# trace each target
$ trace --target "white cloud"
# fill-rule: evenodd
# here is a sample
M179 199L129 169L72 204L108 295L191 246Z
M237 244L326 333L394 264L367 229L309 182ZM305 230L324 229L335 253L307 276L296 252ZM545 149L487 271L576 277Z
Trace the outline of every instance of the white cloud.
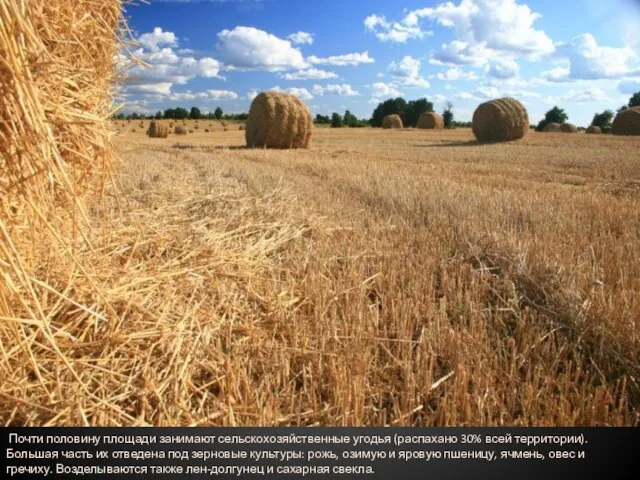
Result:
M586 33L575 37L569 44L558 46L558 56L565 59L569 62L569 67L562 70L558 67L553 74L546 76L551 81L590 80L617 78L640 75L640 57L632 48L627 46L619 48L599 46L592 34Z
M313 99L313 95L305 88L293 87L287 89L283 89L278 86L273 87L269 91L281 92L286 93L297 96L302 100L309 100Z
M611 102L611 100L603 90L595 87L591 87L583 90L570 90L563 98L564 100L577 103Z
M338 75L333 72L312 68L301 70L291 73L279 74L280 77L286 80L320 80L333 79L338 78Z
M402 92L397 89L395 85L382 82L377 82L371 85L372 98L370 102L373 103L377 103L382 100L389 98L402 96Z
M401 85L409 87L414 87L429 88L430 86L429 82L420 75L421 61L410 56L404 56L400 63L393 62L389 65L389 69L392 73L393 80Z
M435 104L442 104L446 102L447 101L447 97L443 95L439 94L436 94L429 97L429 99Z
M443 45L433 56L431 63L457 65L467 64L484 67L489 61L499 57L514 58L519 56L536 59L555 51L554 43L543 31L535 28L534 23L540 18L539 14L532 11L528 5L517 3L517 0L460 0L457 4L451 1L440 4L433 8L424 8L410 11L398 22L390 22L384 16L372 15L365 19L365 28L376 33L380 40L387 41L404 42L411 38L420 38L426 34L422 25L426 20L454 30L455 38L449 43Z
M178 101L197 100L204 101L213 100L217 101L224 100L233 100L238 98L238 95L234 92L226 90L217 90L212 89L199 92L185 91L187 92L174 92L170 94L168 98L173 101Z
M369 56L368 51L360 53L353 53L322 58L315 56L311 56L307 58L307 61L312 64L324 64L336 66L353 66L368 63L374 63L375 60Z
M293 34L292 34L287 37L293 44L309 44L309 45L313 44L313 35L307 32L299 31Z
M475 73L471 71L465 72L461 67L456 66L446 70L448 71L438 73L436 76L438 79L447 81L462 80L477 80L478 78Z
M251 101L252 101L257 97L260 92L260 90L256 89L251 89L247 94L246 98Z
M164 32L161 27L155 27L153 31L154 32L142 34L137 40L138 43L144 47L153 50L163 45L173 46L177 44L177 39L176 35L172 32Z
M570 81L570 68L563 66L557 66L550 70L544 71L541 74L541 78L548 81L556 83L565 82Z
M313 94L318 95L329 95L352 96L357 96L360 94L354 90L352 86L347 84L331 84L323 87L319 85L314 85L313 90Z
M147 94L160 95L167 96L171 94L172 83L168 82L161 82L163 83L143 84L131 85L127 86L126 91L129 94Z
M419 25L418 19L412 12L404 18L397 22L389 22L385 16L381 16L374 14L365 18L364 23L366 30L373 32L380 41L385 42L404 43L408 40L413 39L421 39L427 36L433 35L433 31L425 31Z
M640 80L622 80L618 85L618 89L620 93L625 94L633 94L636 92L640 91Z
M519 74L520 68L519 64L515 61L510 59L504 58L497 58L491 62L487 69L487 72L489 76L500 79L507 79L516 77Z
M218 33L219 42L216 47L227 69L279 71L290 69L302 69L308 66L299 49L293 47L290 41L281 39L264 31L251 27L237 26L232 30L224 30Z

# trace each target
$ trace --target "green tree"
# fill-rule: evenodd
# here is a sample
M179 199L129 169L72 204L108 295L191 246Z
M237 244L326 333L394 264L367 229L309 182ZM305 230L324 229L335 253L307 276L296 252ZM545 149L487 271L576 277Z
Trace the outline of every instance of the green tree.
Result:
M214 112L214 115L216 119L220 120L223 116L223 110L219 107L217 107Z
M543 131L546 126L550 123L556 123L563 124L568 120L568 116L564 110L556 106L555 106L545 114L545 118L539 122L536 128L536 131Z
M633 95L630 99L628 105L629 107L633 107L640 106L640 92L637 92L633 94Z
M375 127L381 127L383 118L388 115L397 114L404 120L405 114L407 107L407 103L405 99L401 97L393 99L389 99L381 103L375 108L370 121L371 125Z
M157 111L154 117L156 119L161 119L163 118L163 114L162 111Z
M604 112L595 114L592 121L592 125L596 126L601 128L603 132L609 132L611 128L612 122L614 115L613 111L609 110L605 110Z
M423 112L434 112L433 103L424 98L413 101L409 101L406 108L405 113L403 120L405 127L416 127L418 119Z
M332 114L331 121L331 127L334 128L341 128L343 125L343 120L341 115L335 112Z
M346 110L344 116L344 124L349 127L357 127L359 122L357 117L348 110Z
M443 117L445 128L453 128L454 126L454 115L452 110L453 106L451 102L447 102L446 105L445 109L443 112Z
M322 114L317 114L315 120L313 121L317 124L330 124L331 122L331 120L329 116L321 115Z
M202 114L199 108L195 107L192 107L189 113L189 118L192 119L200 119L202 118Z

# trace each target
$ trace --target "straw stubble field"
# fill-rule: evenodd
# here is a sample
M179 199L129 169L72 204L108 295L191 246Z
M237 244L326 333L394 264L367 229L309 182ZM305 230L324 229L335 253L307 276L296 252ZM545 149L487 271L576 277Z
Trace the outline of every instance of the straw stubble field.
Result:
M231 130L149 140L141 131L115 139L123 163L117 174L124 191L119 218L114 201L110 223L96 219L96 230L110 231L102 267L105 293L119 313L119 321L100 328L100 340L87 333L85 346L73 351L86 365L86 385L93 397L73 387L54 405L20 422L181 425L638 425L640 405L638 319L640 315L640 140L607 136L532 134L516 143L477 145L470 130L426 132L421 130L316 129L310 150L250 150L242 148L244 132ZM60 367L68 388L76 382Z

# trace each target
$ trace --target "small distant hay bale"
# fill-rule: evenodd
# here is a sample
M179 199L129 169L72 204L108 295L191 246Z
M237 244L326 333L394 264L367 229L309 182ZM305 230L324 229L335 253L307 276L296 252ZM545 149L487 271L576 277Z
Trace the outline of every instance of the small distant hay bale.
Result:
M209 129L204 129L205 134L206 133L209 133L210 132Z
M193 134L195 132L193 130L189 130L189 133Z
M147 131L147 135L152 138L167 138L169 134L169 129L167 125L160 124L159 122L152 121Z
M238 128L239 131L244 131L245 129L246 128L242 125L241 124Z
M223 130L225 132L229 131L228 130L228 127L224 127Z
M175 127L174 132L177 135L186 135L187 133L187 131L185 127L179 125Z
M384 117L382 123L382 129L403 129L403 123L402 119L399 115L395 114L391 114Z
M615 118L612 125L612 132L614 135L633 136L640 135L640 107L631 107L619 113Z
M418 120L417 125L418 129L444 129L444 121L443 117L439 114L434 112L426 112L421 114Z
M529 130L529 119L527 111L523 105L517 100L512 98L501 98L484 103L478 106L474 113L472 123L472 130L477 140L484 142L499 142L516 140L524 137Z
M312 116L306 105L297 96L276 92L262 92L252 102L246 124L245 133L247 147L261 147L282 149L299 148L309 148L312 131Z
M543 130L545 132L549 133L553 133L560 132L561 130L561 124L553 122L548 124L547 124Z
M566 133L576 133L578 132L578 128L573 124L569 123L563 123L560 128L561 132Z
M586 133L589 134L601 134L603 133L601 128L597 126L591 125L586 129Z

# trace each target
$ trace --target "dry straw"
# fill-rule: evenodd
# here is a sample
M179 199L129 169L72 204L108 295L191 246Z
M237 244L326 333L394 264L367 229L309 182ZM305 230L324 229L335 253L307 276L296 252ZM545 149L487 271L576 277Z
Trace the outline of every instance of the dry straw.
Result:
M640 106L638 107L631 107L619 113L614 120L612 127L612 133L615 135L640 135Z
M309 148L312 129L312 117L306 105L297 96L275 92L266 92L258 95L252 102L246 125L245 135L247 147L260 147L286 149L291 148Z
M158 122L152 121L148 129L147 134L150 138L167 138L169 134L169 127Z
M421 114L418 120L417 125L418 129L444 129L444 121L443 117L439 114L434 112L426 112Z
M560 128L561 132L566 133L576 133L578 132L578 128L573 124L569 123L563 123Z
M503 98L490 101L479 105L475 111L473 116L472 125L473 132L478 141L491 142L509 141L523 138L529 130L529 119L528 114L524 106L518 101L512 98Z
M176 126L174 130L174 133L177 135L186 135L187 133L187 131L185 127L183 126Z
M383 129L403 129L403 123L402 119L399 115L395 114L384 116L382 124Z
M545 132L552 133L561 132L561 124L553 122L548 124L547 124L543 130Z
M602 134L602 130L601 128L597 126L591 125L586 129L586 133L589 134Z

